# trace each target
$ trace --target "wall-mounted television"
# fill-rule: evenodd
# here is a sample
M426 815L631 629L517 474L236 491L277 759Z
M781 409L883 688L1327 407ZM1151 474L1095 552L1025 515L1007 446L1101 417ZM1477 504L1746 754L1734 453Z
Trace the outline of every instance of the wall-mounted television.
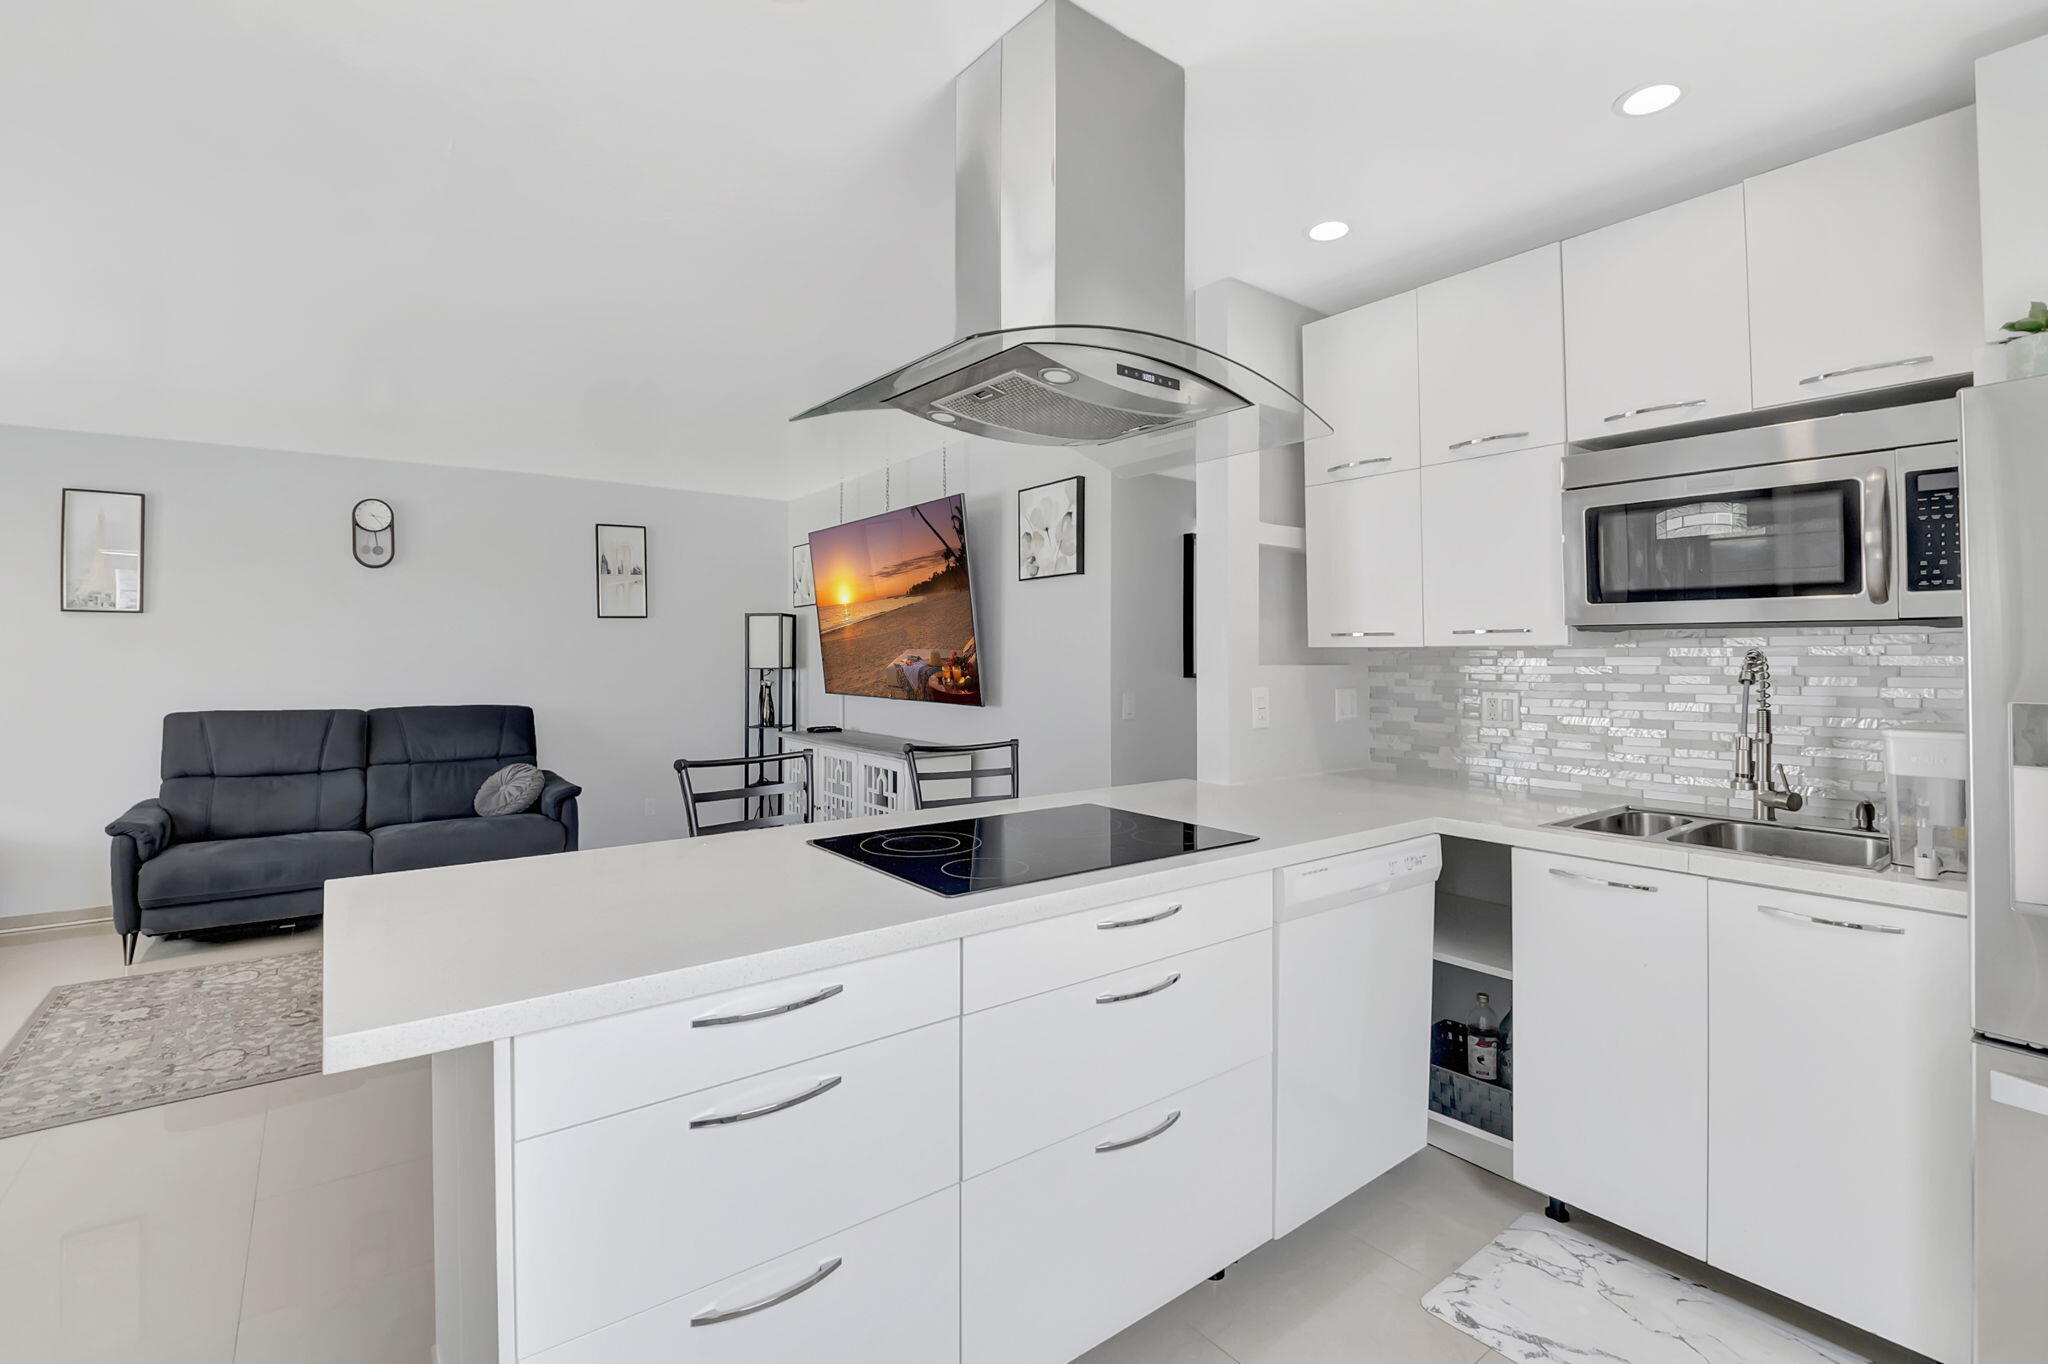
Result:
M818 531L809 535L824 690L834 694L972 705L982 705L982 660L978 651L969 577L963 497L955 495Z

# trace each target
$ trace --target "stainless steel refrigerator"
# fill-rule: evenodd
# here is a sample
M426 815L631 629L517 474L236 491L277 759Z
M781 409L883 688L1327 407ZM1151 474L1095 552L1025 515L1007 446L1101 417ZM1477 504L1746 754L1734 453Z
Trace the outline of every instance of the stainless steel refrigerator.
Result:
M1976 1042L1976 1343L1975 1364L2038 1364L2048 1357L2048 376L1963 391L1962 397L1964 585L1967 604L1971 830L1970 883Z

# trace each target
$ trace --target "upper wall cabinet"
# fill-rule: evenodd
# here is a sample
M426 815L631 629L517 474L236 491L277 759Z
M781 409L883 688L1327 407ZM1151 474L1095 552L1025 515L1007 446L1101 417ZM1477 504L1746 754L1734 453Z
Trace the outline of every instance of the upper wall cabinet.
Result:
M1429 464L1563 443L1565 438L1563 329L1559 246L1553 244L1421 287L1417 294L1422 460Z
M1470 647L1565 644L1569 639L1562 600L1561 445L1445 464L1421 472L1422 612L1425 645Z
M1571 440L1581 441L1748 411L1752 403L1743 188L1735 186L1567 240L1562 247L1568 420Z
M1332 435L1304 445L1304 477L1306 486L1417 467L1419 446L1416 295L1411 291L1306 325L1302 335L1305 401L1332 426Z
M1421 473L1411 470L1306 490L1307 613L1310 647L1409 647L1423 644Z
M1759 408L1972 371L1980 332L1981 276L1974 110L1966 108L1757 177L1745 183L1754 403Z

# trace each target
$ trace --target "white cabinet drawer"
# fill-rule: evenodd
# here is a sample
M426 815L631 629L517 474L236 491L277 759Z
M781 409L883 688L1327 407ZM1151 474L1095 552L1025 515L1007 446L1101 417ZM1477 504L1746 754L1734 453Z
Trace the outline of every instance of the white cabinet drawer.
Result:
M523 1353L537 1352L958 1182L959 1022L950 1020L793 1066L515 1144L513 1177L519 1342Z
M684 1094L957 1015L959 1002L959 956L956 944L945 943L881 958L518 1037L514 1045L514 1133L520 1139Z
M1264 931L978 1013L962 1021L963 1169L971 1177L1154 1099L1270 1053L1273 1011L1271 932Z
M1272 920L1271 876L1263 872L967 938L962 945L963 1008L971 1012L1270 927Z
M978 1364L1045 1364L1072 1359L1266 1241L1271 1228L1272 1076L1270 1057L1261 1059L965 1183L962 1192L962 1359Z
M892 1364L959 1364L958 1278L959 1191L952 1187L914 1203L531 1358L538 1364L779 1364L802 1360L884 1360Z

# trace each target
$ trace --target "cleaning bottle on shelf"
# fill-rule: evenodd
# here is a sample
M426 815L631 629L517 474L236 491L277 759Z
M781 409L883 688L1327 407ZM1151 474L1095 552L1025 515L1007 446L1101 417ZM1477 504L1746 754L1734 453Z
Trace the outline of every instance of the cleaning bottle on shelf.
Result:
M1499 1083L1499 1042L1498 1019L1490 1008L1489 997L1485 992L1476 995L1477 1004L1467 1029L1467 1071L1472 1078L1495 1083Z
M1513 1083L1512 1010L1502 1017L1500 1028L1500 1075L1499 1082L1505 1088L1512 1089Z

